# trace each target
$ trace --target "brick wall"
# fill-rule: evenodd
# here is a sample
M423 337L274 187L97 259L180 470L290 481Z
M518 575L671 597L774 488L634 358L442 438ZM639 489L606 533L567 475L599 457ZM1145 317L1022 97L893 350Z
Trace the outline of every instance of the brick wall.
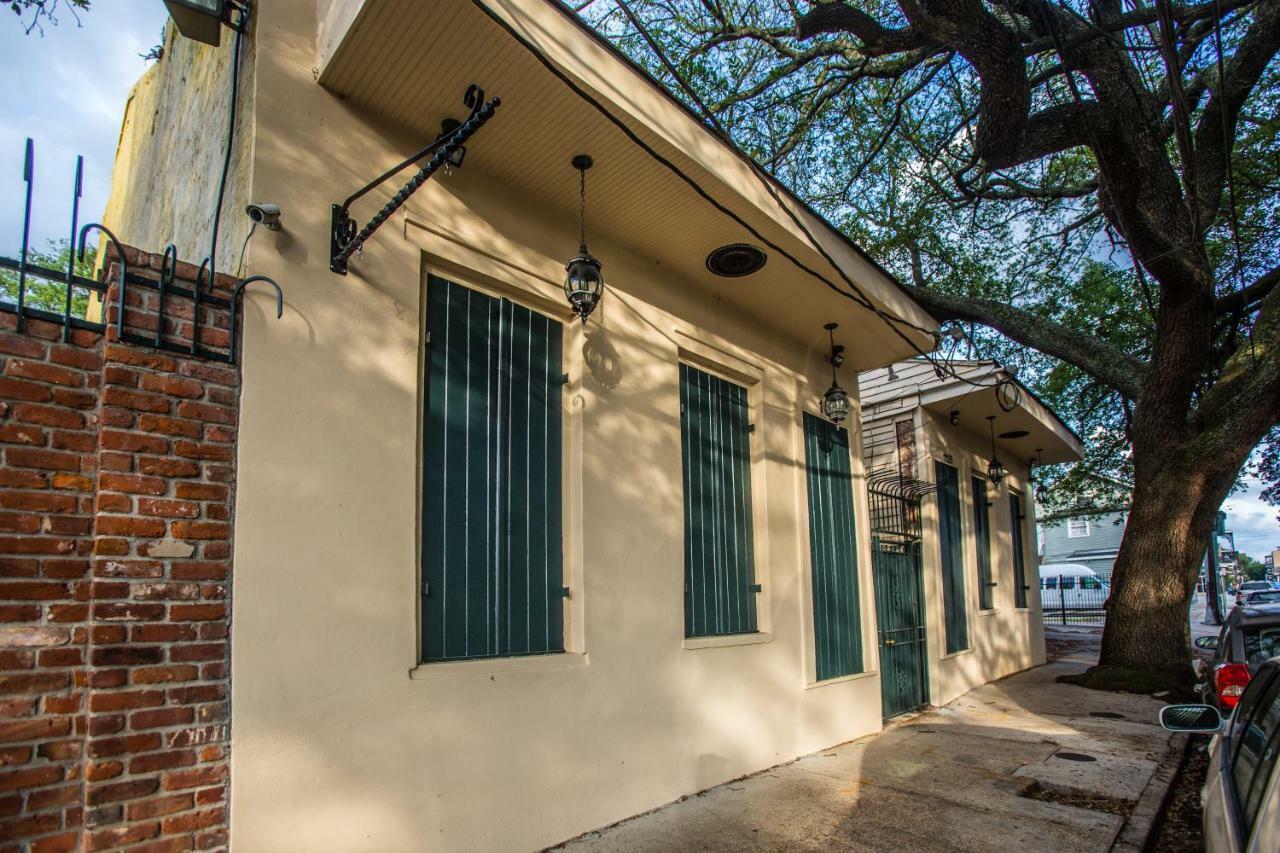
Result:
M239 375L236 367L117 340L113 326L104 334L78 330L63 344L61 327L33 320L20 335L10 314L0 314L0 850L203 849L226 846L228 805L230 556ZM138 334L153 334L157 324L155 290L130 287L125 326ZM170 293L165 301L165 340L180 344L191 340L192 302ZM201 345L226 352L228 311L202 305ZM129 250L130 270L155 279L161 259ZM180 263L176 286L190 288L196 270ZM108 294L109 322L117 311L114 292Z

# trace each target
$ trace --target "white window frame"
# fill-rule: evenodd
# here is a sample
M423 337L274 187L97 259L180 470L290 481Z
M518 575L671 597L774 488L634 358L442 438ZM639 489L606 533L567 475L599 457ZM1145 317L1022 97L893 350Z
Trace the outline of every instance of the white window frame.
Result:
M1069 518L1067 521L1067 532L1068 538L1088 538L1091 534L1091 527L1088 519ZM1083 532L1080 531L1078 525L1083 525Z

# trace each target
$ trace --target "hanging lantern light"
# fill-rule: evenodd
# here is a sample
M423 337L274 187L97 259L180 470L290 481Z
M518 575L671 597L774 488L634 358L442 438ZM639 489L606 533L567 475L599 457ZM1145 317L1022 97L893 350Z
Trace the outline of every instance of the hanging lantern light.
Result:
M822 402L822 410L824 415L838 427L847 419L851 406L851 402L848 393L837 383L836 368L843 360L843 346L839 346L834 343L834 331L839 325L835 323L828 323L824 327L829 333L831 344L832 384L823 395Z
M989 480L994 484L998 486L1003 479L1005 474L1005 470L1002 464L998 459L995 445L994 426L995 416L987 416L991 438L992 457L987 467L987 475Z
M601 263L589 253L585 238L585 172L593 166L593 160L589 155L579 154L572 159L571 165L580 172L580 243L578 254L567 263L564 290L569 304L584 324L599 302L604 286Z
M1036 502L1042 505L1046 503L1048 498L1048 488L1042 478L1038 477L1038 481L1034 494ZM1037 456L1035 462L1037 469L1043 466L1041 455L1042 453L1042 448L1037 448L1036 451Z

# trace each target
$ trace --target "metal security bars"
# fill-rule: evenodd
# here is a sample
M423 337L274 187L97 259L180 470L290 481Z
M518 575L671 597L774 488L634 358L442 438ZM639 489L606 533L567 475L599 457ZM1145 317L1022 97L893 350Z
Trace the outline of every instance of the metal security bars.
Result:
M816 677L820 681L861 672L863 668L861 627L851 463L848 432L824 419L805 412L803 417L810 530L810 544Z
M987 496L988 481L982 477L971 476L972 505L974 525L974 533L979 591L979 606L983 611L994 608L994 588L998 585L992 580L991 559L990 510L991 504Z
M1016 493L1010 493L1010 517L1012 553L1014 572L1015 606L1019 608L1026 608L1028 604L1028 593L1029 587L1026 577L1024 535L1025 516L1023 512L1022 497Z
M680 367L680 387L685 530L685 631L687 637L749 633L757 631L756 594L761 590L754 577L753 533L750 470L750 433L747 389L682 363Z
M562 325L546 316L431 275L427 287L428 346L425 415L423 423L422 658L425 662L538 654L564 651L564 588L562 578Z
M969 648L966 595L962 547L962 536L958 473L956 468L935 460L935 479L938 485L937 498L941 574L947 655Z
M109 229L98 223L79 224L79 207L83 182L83 158L77 155L68 244L57 251L67 253L56 269L34 262L30 241L33 190L35 179L35 145L27 138L24 155L23 178L26 186L21 245L18 258L0 257L0 312L16 314L16 331L24 331L29 318L62 325L64 341L69 340L73 329L104 332L106 321L86 319L91 297L105 298L110 285L84 275L90 233L97 231L112 245L117 297L116 331L119 341L195 356L212 361L234 364L239 360L236 339L239 308L246 286L259 282L270 285L276 295L276 318L282 317L283 295L275 281L265 276L251 276L236 283L230 299L211 295L216 284L212 261L207 257L199 268L194 288L175 285L178 262L177 250L171 244L164 249L162 266L155 278L130 271L126 249ZM134 309L127 293L132 286L156 293L155 314L149 334L143 335L131 330L128 320ZM229 344L225 352L200 345L202 328L211 321L208 311L201 312L201 306L229 313ZM166 315L166 300L172 296L190 301L191 308ZM168 332L189 322L189 340L169 340ZM102 316L107 314L107 305L102 305Z

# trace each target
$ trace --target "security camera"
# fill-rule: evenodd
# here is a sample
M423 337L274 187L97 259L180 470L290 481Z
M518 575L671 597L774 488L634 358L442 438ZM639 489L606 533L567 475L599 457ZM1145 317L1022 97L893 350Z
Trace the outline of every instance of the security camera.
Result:
M254 224L260 224L269 230L276 231L281 229L281 211L278 205L267 203L251 203L246 208L246 212Z

